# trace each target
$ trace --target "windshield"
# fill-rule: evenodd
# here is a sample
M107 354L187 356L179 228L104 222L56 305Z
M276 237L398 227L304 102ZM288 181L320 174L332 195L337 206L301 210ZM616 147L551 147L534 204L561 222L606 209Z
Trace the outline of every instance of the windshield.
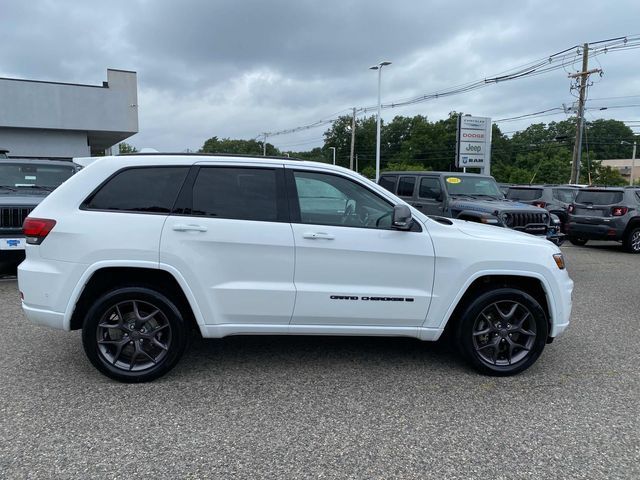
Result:
M621 202L623 198L623 192L619 191L595 190L582 190L578 192L575 203L599 205L612 205Z
M75 172L75 168L71 165L59 165L7 163L2 163L0 166L0 185L5 187L18 188L26 188L43 187L49 189L55 188L61 184Z
M505 198L518 201L530 201L538 199L542 197L543 189L525 188L516 188L510 187Z
M487 177L455 176L445 177L445 183L447 190L450 195L485 196L501 199L504 198L493 178Z

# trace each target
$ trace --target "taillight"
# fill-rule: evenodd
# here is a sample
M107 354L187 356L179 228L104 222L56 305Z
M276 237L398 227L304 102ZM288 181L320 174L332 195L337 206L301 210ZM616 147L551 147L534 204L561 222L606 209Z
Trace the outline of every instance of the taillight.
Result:
M575 209L575 206L572 204L568 206L568 211L569 213L573 213Z
M537 207L544 208L546 207L546 203L541 201L539 202L533 202L533 205Z
M623 216L628 212L628 208L626 207L613 207L612 210L612 216Z
M56 224L56 220L27 217L23 224L23 234L25 235L27 244L37 245L41 244L46 237Z

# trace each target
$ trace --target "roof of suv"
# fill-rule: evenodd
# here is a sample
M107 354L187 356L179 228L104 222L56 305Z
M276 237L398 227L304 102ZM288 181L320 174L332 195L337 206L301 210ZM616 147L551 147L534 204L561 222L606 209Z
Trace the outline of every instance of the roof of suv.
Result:
M435 175L458 176L477 177L494 178L489 175L478 174L474 173L454 172L438 171L385 171L380 174L381 176L386 175Z

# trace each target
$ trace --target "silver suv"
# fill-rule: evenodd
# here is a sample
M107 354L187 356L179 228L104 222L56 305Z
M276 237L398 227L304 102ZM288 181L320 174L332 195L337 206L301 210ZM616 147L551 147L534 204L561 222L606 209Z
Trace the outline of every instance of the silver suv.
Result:
M584 245L590 240L608 240L622 242L625 249L631 253L640 253L640 187L607 187L603 188L586 188L579 191L573 204L568 207L569 216L567 228L567 233L570 241L576 245Z

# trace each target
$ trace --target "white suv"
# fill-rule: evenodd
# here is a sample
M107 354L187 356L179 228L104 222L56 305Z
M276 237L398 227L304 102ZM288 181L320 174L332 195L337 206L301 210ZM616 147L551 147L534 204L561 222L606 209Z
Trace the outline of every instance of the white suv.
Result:
M148 381L163 375L177 363L188 343L192 326L204 337L268 334L407 336L436 341L447 327L465 357L482 373L501 375L519 373L534 363L546 345L569 325L572 285L559 249L548 241L527 234L476 223L425 216L383 188L346 169L323 164L288 159L221 156L152 154L101 158L88 165L45 199L25 221L26 259L19 267L18 280L26 316L34 323L67 330L81 329L85 351L94 366L109 377L128 382Z

